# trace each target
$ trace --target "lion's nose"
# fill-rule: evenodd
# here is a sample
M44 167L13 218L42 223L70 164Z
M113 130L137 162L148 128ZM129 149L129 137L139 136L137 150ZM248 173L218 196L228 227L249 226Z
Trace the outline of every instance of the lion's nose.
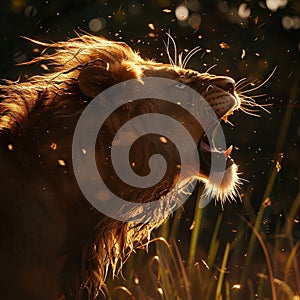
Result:
M235 90L235 82L232 78L224 76L220 78L218 78L218 81L214 84L217 86L227 92L228 92L233 95Z
M212 83L212 87L215 87L215 89L210 89L211 97L207 97L208 102L212 107L219 118L226 119L228 118L226 116L230 114L240 106L240 100L235 90L235 82L232 78L224 76L219 76L213 79Z

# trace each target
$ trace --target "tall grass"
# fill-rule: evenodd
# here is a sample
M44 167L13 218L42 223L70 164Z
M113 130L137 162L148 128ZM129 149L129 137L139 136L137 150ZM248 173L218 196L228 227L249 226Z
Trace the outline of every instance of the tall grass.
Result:
M163 233L167 232L166 236L154 239L149 246L149 253L139 249L136 254L131 257L125 266L123 277L108 281L108 298L113 300L134 299L196 300L200 299L207 300L214 299L218 300L261 299L284 300L300 300L300 270L299 266L300 242L295 241L292 234L296 212L300 204L300 191L295 199L290 211L286 217L285 224L278 226L274 235L280 241L273 243L261 231L255 220L248 220L241 216L235 239L224 243L221 238L220 233L224 221L221 214L217 217L214 230L210 236L205 236L210 242L206 253L199 251L198 239L203 240L200 229L203 210L196 205L194 219L187 260L184 259L174 238L172 222L178 223L178 219L168 221L163 229ZM242 248L247 248L244 259L237 260L235 252ZM240 270L237 274L230 274L233 265L238 265ZM245 204L243 209L247 210L249 204ZM246 240L244 236L250 233L250 237ZM245 239L248 243L245 247ZM252 234L255 239L254 244Z

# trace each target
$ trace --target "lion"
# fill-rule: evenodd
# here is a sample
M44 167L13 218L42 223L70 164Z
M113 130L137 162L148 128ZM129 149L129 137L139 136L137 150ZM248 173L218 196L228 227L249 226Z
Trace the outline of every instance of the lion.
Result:
M197 72L177 65L161 63L143 58L125 43L112 41L97 36L81 35L68 40L51 44L35 42L46 48L42 54L26 64L40 64L45 71L42 75L35 75L22 82L7 81L0 86L2 100L0 104L1 220L1 240L0 255L1 269L0 294L2 299L95 299L104 285L108 270L118 271L122 264L135 247L148 241L151 231L165 220L140 224L115 220L98 211L86 200L78 186L72 166L72 141L75 128L80 115L91 100L106 89L127 80L136 79L142 82L144 77L161 77L177 81L178 85L171 88L181 90L183 83L200 94L214 111L219 121L224 120L241 107L242 99L237 91L235 81L229 77ZM213 149L208 143L204 130L194 118L175 105L171 106L156 99L146 99L127 104L115 111L102 127L105 139L96 145L97 166L111 189L128 201L147 202L167 198L178 176L180 159L172 144L154 135L143 137L141 143L146 147L138 148L133 154L137 174L147 174L149 166L145 162L153 153L164 152L169 167L160 185L144 189L133 190L117 180L113 171L106 161L109 154L109 144L119 128L128 120L140 114L154 112L172 116L184 123L198 146L201 166L191 166L189 176L203 182L209 194L222 202L237 195L240 181L237 166L230 156L232 148L224 149ZM217 186L210 177L211 168L210 155L215 150L227 160L222 182Z

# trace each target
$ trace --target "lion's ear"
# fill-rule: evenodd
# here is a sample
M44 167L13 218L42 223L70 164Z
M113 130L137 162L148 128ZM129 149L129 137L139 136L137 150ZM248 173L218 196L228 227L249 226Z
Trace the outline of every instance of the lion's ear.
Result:
M92 98L96 97L99 93L108 87L108 82L112 81L112 75L106 68L99 66L91 66L83 69L80 73L78 77L78 84L81 91L85 96Z

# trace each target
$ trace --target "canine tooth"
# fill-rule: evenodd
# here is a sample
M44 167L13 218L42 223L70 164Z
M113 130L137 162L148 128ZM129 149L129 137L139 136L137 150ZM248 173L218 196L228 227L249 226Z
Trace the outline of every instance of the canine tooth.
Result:
M233 149L233 148L232 144L225 152L225 156L227 159L230 155Z
M226 115L222 117L222 119L226 124L228 120L228 116Z

